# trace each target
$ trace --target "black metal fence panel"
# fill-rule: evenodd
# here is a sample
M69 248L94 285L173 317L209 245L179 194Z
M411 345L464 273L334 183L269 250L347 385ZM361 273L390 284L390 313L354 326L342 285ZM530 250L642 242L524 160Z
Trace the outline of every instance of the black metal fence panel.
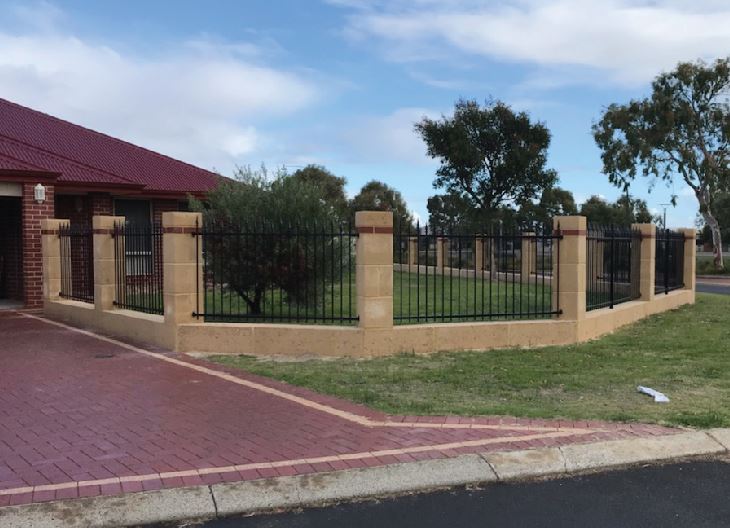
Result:
M589 225L587 240L586 266L587 270L586 285L586 306L588 311L607 307L612 308L617 304L640 298L640 261L641 235L640 231L629 227Z
M94 275L93 252L93 232L90 225L67 225L59 228L61 284L59 296L63 298L90 303L94 303Z
M554 234L550 228L540 227L530 231L503 233L496 231L480 233L461 233L424 226L396 226L394 233L394 324L511 320L549 318L560 313L558 298L559 283L551 271L559 262L559 234Z
M163 236L161 226L138 225L128 223L116 225L113 231L115 264L115 294L114 305L120 308L160 315L164 314L163 301L163 269L162 250Z
M684 246L685 242L683 233L667 229L657 230L656 241L655 270L655 293L668 293L674 290L684 288L684 283L683 271L684 265Z
M350 226L329 224L286 226L260 225L244 227L205 225L201 231L203 260L201 264L203 287L198 289L203 293L204 314L197 314L209 322L270 322L306 324L354 324L357 320L355 272L355 250L357 235Z

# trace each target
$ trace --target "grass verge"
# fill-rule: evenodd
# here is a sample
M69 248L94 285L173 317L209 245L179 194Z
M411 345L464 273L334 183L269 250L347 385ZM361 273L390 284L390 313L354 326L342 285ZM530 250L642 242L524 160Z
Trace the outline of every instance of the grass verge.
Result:
M394 414L508 415L530 417L635 421L704 427L730 426L730 296L698 295L697 304L648 318L596 341L575 345L528 350L510 349L485 352L445 352L428 355L407 355L363 360L347 359L286 362L259 359L245 356L215 356L214 361L357 402ZM665 392L672 401L667 404L658 404L635 390L639 384Z
M699 275L730 275L730 268L726 267L726 268L720 271L716 270L714 266L714 258L710 256L697 256L697 262L696 273Z

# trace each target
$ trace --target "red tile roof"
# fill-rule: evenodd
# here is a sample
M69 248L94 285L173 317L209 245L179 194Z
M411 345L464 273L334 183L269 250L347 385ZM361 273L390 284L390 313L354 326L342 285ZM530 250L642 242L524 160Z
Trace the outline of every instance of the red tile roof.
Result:
M214 173L112 137L19 105L0 98L0 170L32 170L59 173L58 182L81 185L86 184L136 187L144 192L200 193L212 189L222 177Z

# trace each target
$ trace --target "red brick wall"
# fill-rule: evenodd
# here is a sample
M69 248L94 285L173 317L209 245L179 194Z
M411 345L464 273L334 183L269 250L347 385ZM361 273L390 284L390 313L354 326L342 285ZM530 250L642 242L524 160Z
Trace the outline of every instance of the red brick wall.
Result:
M26 307L33 308L42 306L42 263L41 240L41 220L45 218L54 218L54 208L55 202L53 185L46 185L46 201L41 204L36 203L34 196L35 183L23 183L22 212L23 246L23 267L24 299Z
M174 200L152 200L152 219L153 225L161 225L162 221L162 216L163 212L175 212L180 210L180 201Z
M111 195L94 193L89 195L91 203L91 216L106 215L108 216L113 215L113 200Z
M55 217L61 219L69 219L73 225L91 225L93 215L113 215L113 204L112 197L108 194L93 193L88 195L56 195L55 204Z

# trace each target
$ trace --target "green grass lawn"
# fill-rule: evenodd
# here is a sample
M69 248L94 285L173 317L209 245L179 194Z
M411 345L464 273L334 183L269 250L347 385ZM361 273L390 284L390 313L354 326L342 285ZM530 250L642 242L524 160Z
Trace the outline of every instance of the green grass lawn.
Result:
M446 273L443 277L439 275L429 275L404 272L395 272L393 281L394 315L397 324L404 323L422 323L454 320L459 321L490 320L485 316L471 317L475 314L495 314L494 320L520 318L511 314L522 313L524 318L536 319L549 316L544 314L551 311L551 288L548 280L544 285L540 279L536 285L534 277L529 284L521 284L518 276L507 275L504 281L491 281L480 277L460 277L455 273ZM401 315L411 319L398 319Z
M518 317L504 314L525 313L524 318L548 317L540 314L551 311L551 289L548 282L544 286L541 280L527 284L519 284L519 274L514 285L511 276L505 281L493 281L463 277L447 273L443 278L439 275L429 275L395 271L393 280L394 296L394 317L411 316L410 320L397 320L396 324L448 320L452 318L459 321L489 320L485 317L470 317L474 314L500 314L494 319L514 319ZM349 282L346 276L343 281L330 284L324 292L320 290L316 295L319 302L306 306L289 303L280 290L267 291L263 301L263 314L259 317L247 317L247 304L236 294L218 289L206 292L206 313L227 316L240 316L236 318L221 317L220 320L235 320L243 322L257 320L277 320L282 317L317 323L324 317L331 318L356 316L356 288L354 278ZM207 320L217 320L212 314Z
M730 426L730 296L698 295L698 304L648 318L599 340L577 345L526 350L512 349L483 352L443 352L426 356L408 355L362 360L349 359L294 361L264 360L243 356L216 356L215 361L361 403L391 413L404 414L512 415L530 417L639 421L703 427ZM639 383L664 392L672 399L669 404L659 404L635 391Z

